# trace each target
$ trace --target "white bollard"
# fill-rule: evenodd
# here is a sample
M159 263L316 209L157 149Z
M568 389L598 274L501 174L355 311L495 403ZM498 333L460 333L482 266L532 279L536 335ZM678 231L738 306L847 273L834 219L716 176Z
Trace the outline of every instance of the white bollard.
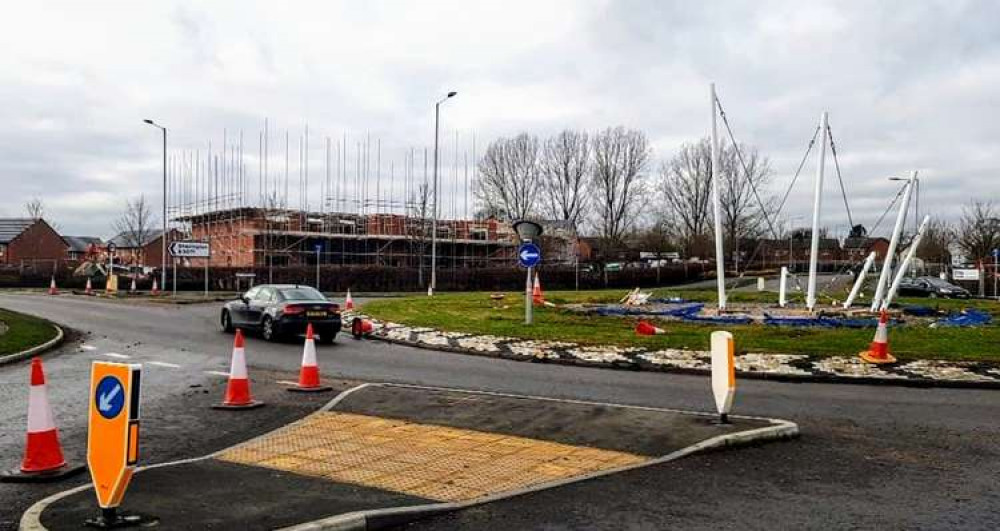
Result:
M766 287L766 281L764 277L758 277L757 282L757 292L761 292L765 291Z
M712 387L717 409L720 415L719 423L729 423L728 415L731 410L735 391L734 339L732 333L725 331L714 331L711 336Z
M782 267L780 272L779 291L779 306L783 308L787 305L787 285L788 271L787 267Z

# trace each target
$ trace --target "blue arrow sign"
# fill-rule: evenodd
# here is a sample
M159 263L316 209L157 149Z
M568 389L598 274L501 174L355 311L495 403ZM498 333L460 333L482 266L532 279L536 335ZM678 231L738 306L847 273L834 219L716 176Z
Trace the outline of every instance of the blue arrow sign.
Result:
M1000 257L1000 249L994 249L992 252L992 256L995 258Z
M96 389L95 396L99 413L106 419L113 419L119 415L123 409L125 397L124 396L122 383L115 376L105 376L99 383Z
M519 264L523 267L533 267L539 263L541 259L541 252L538 246L533 243L523 243L518 250L518 256Z

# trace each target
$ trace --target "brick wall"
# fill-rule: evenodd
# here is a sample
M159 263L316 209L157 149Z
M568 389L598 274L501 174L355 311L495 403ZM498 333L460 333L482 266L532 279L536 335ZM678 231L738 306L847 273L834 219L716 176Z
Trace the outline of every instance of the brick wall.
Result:
M16 264L23 260L62 260L68 257L68 245L50 225L43 220L38 220L10 242L4 254L7 263Z

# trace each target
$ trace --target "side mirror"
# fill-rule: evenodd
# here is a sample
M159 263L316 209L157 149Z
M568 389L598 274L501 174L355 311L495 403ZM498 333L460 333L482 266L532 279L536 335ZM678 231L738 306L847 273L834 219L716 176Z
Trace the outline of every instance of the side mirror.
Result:
M240 295L239 298L244 304L249 304L249 299L244 295Z

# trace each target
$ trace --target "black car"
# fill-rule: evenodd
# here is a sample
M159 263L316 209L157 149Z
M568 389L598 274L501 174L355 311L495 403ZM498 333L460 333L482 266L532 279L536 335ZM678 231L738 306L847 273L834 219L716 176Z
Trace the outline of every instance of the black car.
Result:
M220 320L223 331L231 332L238 328L258 331L264 339L269 341L305 333L307 324L311 323L320 343L332 343L342 326L340 306L326 298L322 293L312 287L295 285L260 285L251 288L238 299L225 304L221 312Z
M966 299L971 297L970 292L962 287L954 285L944 280L934 277L919 277L915 278L905 277L901 280L898 291L899 296L941 298L962 298Z

